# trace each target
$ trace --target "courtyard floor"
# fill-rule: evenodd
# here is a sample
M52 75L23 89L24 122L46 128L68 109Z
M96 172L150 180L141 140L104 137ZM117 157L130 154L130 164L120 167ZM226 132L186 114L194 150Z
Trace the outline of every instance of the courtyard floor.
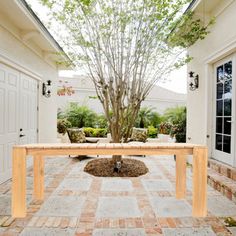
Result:
M136 178L108 178L94 177L82 171L89 159L80 162L74 158L62 157L47 159L45 163L45 198L44 202L36 201L32 201L32 190L33 182L32 169L28 171L27 180L27 198L28 206L27 217L23 219L15 219L10 217L11 187L11 181L6 182L0 186L0 235L47 236L75 235L80 236L148 236L160 235L169 236L193 236L236 235L236 227L226 227L225 220L228 216L236 220L236 204L229 200L213 189L208 186L208 216L205 218L192 218L191 213L192 209L191 205L192 191L191 177L192 173L189 167L187 171L187 195L186 200L175 200L175 162L172 156L166 156L150 157L131 157L144 161L149 169L149 173L143 176Z

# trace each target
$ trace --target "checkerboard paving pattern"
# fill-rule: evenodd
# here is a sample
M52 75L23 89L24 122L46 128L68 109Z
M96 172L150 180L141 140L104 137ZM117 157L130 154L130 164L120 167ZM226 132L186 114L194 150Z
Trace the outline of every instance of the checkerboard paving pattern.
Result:
M74 158L62 157L50 159L46 159L45 178L45 198L44 202L32 200L32 169L28 170L27 183L27 196L28 208L27 217L23 219L15 219L10 216L11 188L11 181L6 182L0 186L0 235L11 236L19 235L24 236L38 236L42 235L47 236L124 236L193 236L219 236L236 235L236 227L226 227L224 221L226 217L231 217L236 220L236 204L225 197L221 195L212 188L208 186L208 216L205 218L193 218L191 215L192 208L191 203L192 196L191 189L191 178L192 172L189 167L187 171L188 184L186 200L175 200L175 162L173 156L153 156L139 157L130 157L135 158L145 162L150 171L146 175L135 178L104 178L91 176L83 171L84 167L89 160L84 160L80 162Z

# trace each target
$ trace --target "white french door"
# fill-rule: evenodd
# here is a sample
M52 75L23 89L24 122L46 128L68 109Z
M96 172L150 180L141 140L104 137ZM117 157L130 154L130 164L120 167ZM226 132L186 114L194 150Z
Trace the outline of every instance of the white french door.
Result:
M37 81L30 77L12 68L0 63L0 183L1 183L12 177L11 176L12 160L11 156L12 150L12 146L18 144L22 144L30 142L37 142L37 131L38 123L37 118L38 90Z
M224 59L215 64L214 68L215 72L214 75L213 92L214 96L213 109L214 110L213 121L214 127L213 132L213 158L230 165L234 165L234 155L235 149L234 145L235 137L235 67L235 56L231 56Z

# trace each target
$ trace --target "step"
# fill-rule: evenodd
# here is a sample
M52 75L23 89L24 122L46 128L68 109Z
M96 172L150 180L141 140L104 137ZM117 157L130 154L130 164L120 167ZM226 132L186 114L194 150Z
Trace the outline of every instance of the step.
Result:
M230 166L215 160L211 159L208 162L208 166L211 170L212 169L222 175L235 181L236 181L236 168L234 168Z
M236 181L226 177L227 176L225 176L210 168L208 168L208 184L216 190L221 193L229 199L236 203Z

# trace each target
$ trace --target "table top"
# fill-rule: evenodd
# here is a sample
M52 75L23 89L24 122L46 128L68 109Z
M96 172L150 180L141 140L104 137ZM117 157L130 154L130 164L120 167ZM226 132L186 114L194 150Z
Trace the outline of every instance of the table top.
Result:
M75 143L39 143L20 145L15 145L14 148L36 149L104 149L102 148L111 149L134 149L132 148L141 149L152 149L150 148L159 149L191 149L195 147L200 148L208 148L204 145L199 144L181 143L145 143L135 142L131 142L129 143Z

